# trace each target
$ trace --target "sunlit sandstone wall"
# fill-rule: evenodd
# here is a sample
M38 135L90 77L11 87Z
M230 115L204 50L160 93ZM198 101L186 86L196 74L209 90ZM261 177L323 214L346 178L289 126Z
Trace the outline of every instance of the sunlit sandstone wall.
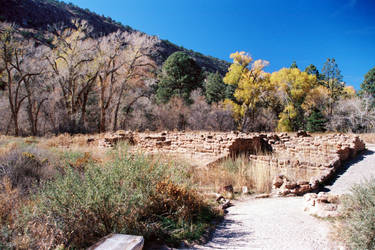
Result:
M271 145L273 149L273 155L265 156L250 155L250 159L256 164L266 165L274 169L276 168L281 175L277 176L274 180L273 185L273 189L276 194L281 195L295 194L300 195L315 190L323 183L334 175L337 170L348 160L354 157L365 149L365 144L358 136L337 134L331 134L322 136L306 137L291 137L286 134L281 134L279 137L280 140L272 141L268 141Z
M365 149L365 144L356 135L330 134L318 136L292 136L285 133L249 133L251 134L233 132L229 133L223 132L180 132L142 133L122 131L99 140L99 146L103 147L112 146L120 140L125 140L134 145L133 150L138 150L148 153L154 153L181 154L186 156L194 162L200 162L204 165L212 165L228 157L233 157L241 153L249 154L250 162L271 168L282 174L276 177L273 183L273 190L277 195L302 194L317 189L319 185L331 177L342 164Z

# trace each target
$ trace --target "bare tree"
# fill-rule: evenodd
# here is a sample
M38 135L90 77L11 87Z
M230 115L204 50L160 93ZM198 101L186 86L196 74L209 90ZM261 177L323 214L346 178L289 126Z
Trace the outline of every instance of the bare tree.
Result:
M117 127L118 113L122 98L124 97L124 93L135 87L141 88L143 84L143 77L147 77L150 68L154 68L155 66L147 60L147 56L144 52L145 41L142 41L140 45L135 45L128 43L124 43L127 34L119 31L103 37L100 39L98 49L98 56L99 70L97 80L98 85L100 115L99 124L99 131L103 133L106 129L107 111L113 103L113 99L116 99L114 103L115 107L113 112L114 118L114 130ZM118 92L117 99L116 98L115 92Z
M205 101L205 97L201 95L199 91L196 90L192 92L191 97L194 103L189 107L188 128L194 130L204 130L225 131L236 130L236 125L230 108L222 104L214 104L210 105Z
M136 94L128 104L126 109L128 114L132 105L140 98L149 95L150 89L145 83L149 79L154 76L154 72L156 68L155 63L149 58L150 54L149 49L156 42L155 38L145 36L138 33L134 33L130 34L126 32L121 34L123 39L127 44L126 48L123 51L124 63L119 72L119 76L120 83L117 87L113 111L113 124L112 128L114 132L118 127L119 113L122 102L127 93L132 92ZM132 91L136 89L139 91Z
M144 129L155 130L155 125L151 120L152 113L153 107L155 104L152 100L152 96L154 91L153 86L156 80L154 79L148 79L142 82L146 83L141 87L136 88L132 88L126 91L125 97L122 106L121 111L122 118L120 123L121 129L132 128L137 128L140 130L146 130ZM118 130L114 126L113 131ZM116 108L118 107L116 104Z
M207 120L207 126L211 129L215 131L230 131L235 130L237 129L235 120L233 119L232 110L228 107L224 105L219 103L220 104L212 104L208 119Z
M42 73L41 69L35 66L39 59L37 50L41 47L37 47L33 41L29 40L22 40L16 33L14 26L7 25L1 30L0 39L0 45L1 49L0 54L0 64L2 80L5 84L11 113L11 117L14 125L14 133L17 137L19 134L19 128L18 117L22 104L26 98L30 97L29 93L24 91L24 90L28 88L33 81L34 77L41 75Z
M362 98L358 97L354 97L350 99L342 99L334 106L333 110L332 117L329 122L328 127L329 130L347 132L373 132L375 127L375 111L372 106L373 98L369 96L365 96Z
M46 58L46 55L49 51L49 49L43 46L39 46L37 50L33 54L34 60L29 60L28 63L31 68L36 68L41 70L41 73L37 75L33 75L25 78L24 83L25 93L27 97L26 100L27 101L26 108L29 124L31 134L35 136L38 135L38 124L40 112L42 106L48 99L49 94L48 91L49 88L47 79L49 76L45 70L48 66Z
M59 28L54 30L54 42L55 47L52 54L49 58L49 64L55 76L55 79L61 90L62 97L69 121L72 123L73 130L77 131L77 115L79 115L78 122L79 130L84 129L84 124L86 116L86 108L89 94L92 90L98 74L98 65L95 61L97 44L95 40L86 36L89 32L89 26L84 22L72 21L76 28L69 28L63 29Z
M159 105L154 108L153 112L155 116L155 120L157 129L162 130L166 129L169 130L177 129L178 130L184 130L188 127L189 108L185 104L183 99L176 97L172 97L168 103Z

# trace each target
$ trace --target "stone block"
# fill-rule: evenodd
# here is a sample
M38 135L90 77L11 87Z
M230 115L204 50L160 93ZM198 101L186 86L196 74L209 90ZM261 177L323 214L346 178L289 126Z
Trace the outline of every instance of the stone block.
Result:
M144 243L144 239L142 236L138 236L121 234L112 234L107 236L94 245L87 249L90 250L142 250L143 248Z

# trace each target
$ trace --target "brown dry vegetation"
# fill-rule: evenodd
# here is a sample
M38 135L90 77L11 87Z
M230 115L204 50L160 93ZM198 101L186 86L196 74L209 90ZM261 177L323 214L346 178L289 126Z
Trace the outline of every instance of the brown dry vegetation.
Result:
M210 192L218 192L223 186L232 185L235 192L240 192L243 186L247 186L252 192L263 193L271 192L271 187L273 175L273 171L271 169L264 166L252 164L243 154L235 159L230 158L214 166L199 168L194 171L194 182L198 185L200 189Z
M70 136L66 134L55 137L47 138L25 138L1 136L0 141L0 243L0 248L37 249L49 249L59 246L80 248L90 246L102 237L113 232L136 234L141 234L148 240L159 240L174 246L183 240L199 240L202 234L206 232L213 218L220 216L220 211L193 188L189 171L184 165L171 160L165 161L157 157L151 157L135 154L130 155L127 150L127 146L122 145L114 149L100 149L95 145L87 145L87 136ZM104 135L94 135L100 137Z
M375 133L366 133L362 134L358 134L363 141L365 141L365 143L371 144L375 144Z
M153 155L146 163L150 166L165 166L173 171L161 178L153 178L156 196L147 196L147 203L143 204L143 210L136 210L138 217L133 214L124 221L117 219L119 226L126 224L130 233L142 232L147 239L166 239L167 243L174 245L180 239L197 239L206 230L206 226L197 227L188 223L176 224L175 217L182 221L190 221L203 216L203 221L213 217L207 208L207 202L215 207L208 194L217 191L225 185L232 184L237 192L243 186L249 187L250 191L259 193L270 192L272 178L277 172L263 166L252 165L248 158L242 155L235 159L228 159L218 165L208 168L192 166L188 161L177 157L162 155ZM61 214L69 223L63 228L57 228L53 226L53 220L47 216L49 210L60 211L58 206L47 208L36 205L43 204L43 196L32 197L24 192L20 192L24 187L10 181L5 175L0 194L1 225L6 228L8 233L1 235L3 242L8 242L8 246L15 246L19 248L47 248L61 244L68 246L68 241L72 241L74 246L87 246L95 242L99 238L96 234L103 236L111 232L110 228L93 234L91 232L95 226L79 214ZM0 137L0 156L2 165L13 151L22 154L29 152L29 157L41 162L46 159L47 165L41 165L41 169L38 173L38 181L30 180L30 185L26 189L33 188L37 193L44 189L44 183L53 183L55 178L61 174L65 175L70 168L74 172L84 174L91 171L92 166L106 166L110 163L110 168L116 168L117 163L113 162L114 154L108 154L108 150L99 148L96 143L90 144L86 143L89 138L103 138L105 134L72 136L67 133L47 138L29 137L25 138L4 136ZM178 214L171 215L162 220L161 224L153 224L159 219L158 214L168 214L168 211L178 211ZM156 167L151 167L149 171L141 176L153 175ZM58 192L63 192L75 188L60 186ZM177 233L168 233L163 227L172 228ZM79 202L74 200L70 194L69 198L77 208ZM74 220L68 219L78 217L82 219L77 225ZM69 230L80 233L76 233L73 238ZM90 222L96 217L91 212ZM100 225L100 218L94 222ZM66 203L68 209L72 203ZM28 211L25 215L23 211Z
M277 175L284 174L291 180L297 181L300 180L308 180L316 174L313 170L289 168L281 169L264 165L260 163L256 163L252 161L244 155L241 155L234 159L229 158L224 161L213 166L208 167L198 168L193 171L193 175L194 183L196 183L200 189L210 192L216 192L225 185L232 185L235 192L242 192L242 187L246 186L251 193L270 193L272 190L272 181Z

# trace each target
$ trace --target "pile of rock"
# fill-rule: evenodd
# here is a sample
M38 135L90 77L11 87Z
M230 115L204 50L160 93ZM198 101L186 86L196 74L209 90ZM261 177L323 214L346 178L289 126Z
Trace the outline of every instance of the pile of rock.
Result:
M305 181L292 181L288 179L285 175L279 175L274 178L272 185L274 194L279 195L277 196L297 195L301 195L311 190L312 188L309 182Z
M126 142L131 145L134 145L135 143L134 136L132 132L130 131L117 131L116 133L112 134L106 134L105 137L98 140L98 146L101 148L106 148L113 147L120 142ZM88 141L88 143L92 143L93 138L89 138Z
M339 196L323 192L321 192L317 194L313 193L308 193L304 195L305 202L305 206L304 210L310 214L311 215L323 218L340 216L340 203Z

